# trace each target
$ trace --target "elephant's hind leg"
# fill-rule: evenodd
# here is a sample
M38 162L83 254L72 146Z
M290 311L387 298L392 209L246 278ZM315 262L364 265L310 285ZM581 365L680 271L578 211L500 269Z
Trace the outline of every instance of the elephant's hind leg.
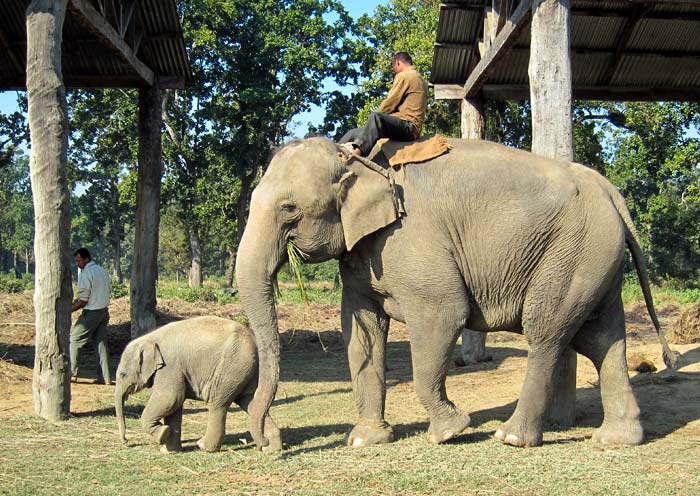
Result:
M594 300L595 290L586 285L587 278L579 275L582 269L567 275L553 269L549 271L543 270L539 279L533 282L523 307L522 325L529 347L526 376L516 408L510 419L496 431L495 436L506 444L523 447L541 445L544 421L553 396L555 370L562 365L562 357L573 337L582 325L586 317L591 311L594 303L585 303ZM549 263L554 267L563 266L564 262L560 260L553 260Z
M201 449L210 452L215 452L219 451L223 442L225 434L225 427L228 405L220 406L209 405L208 412L208 419L207 428L204 437L197 441L197 446Z
M640 421L640 411L630 384L625 355L626 350L623 306L619 294L619 287L612 293L606 308L597 319L587 322L574 338L572 344L576 351L591 359L599 373L601 395L604 413L603 423L592 436L594 441L609 444L637 445L643 441L643 431Z

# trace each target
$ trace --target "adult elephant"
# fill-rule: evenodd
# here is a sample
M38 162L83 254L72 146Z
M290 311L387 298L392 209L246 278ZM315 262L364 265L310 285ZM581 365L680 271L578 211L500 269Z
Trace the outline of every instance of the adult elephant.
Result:
M248 223L239 248L236 273L242 302L256 336L260 363L259 383L251 409L250 430L257 445L266 446L262 422L275 395L279 376L279 342L272 281L287 257L287 244L292 241L310 263L338 258L343 282L342 322L359 421L348 436L348 445L359 446L393 441L393 431L384 418L385 390L385 350L390 317L406 323L410 334L415 390L430 417L429 440L437 444L453 437L469 426L469 416L458 410L445 393L445 377L458 334L465 327L479 331L509 330L524 333L529 345L527 372L520 399L512 416L495 434L506 443L521 446L540 446L546 410L551 399L553 372L568 345L592 360L598 370L605 418L593 439L606 443L639 444L643 436L638 407L626 371L624 313L620 294L625 244L631 248L650 313L657 326L639 241L623 198L606 179L582 165L554 160L484 141L449 140L450 152L425 163L409 165L398 172L349 155L340 146L320 137L288 144L275 155L253 195Z

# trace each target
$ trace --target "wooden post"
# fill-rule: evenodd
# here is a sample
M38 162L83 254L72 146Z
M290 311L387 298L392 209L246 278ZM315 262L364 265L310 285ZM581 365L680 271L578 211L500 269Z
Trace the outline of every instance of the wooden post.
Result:
M62 30L66 12L67 0L33 0L26 10L27 40L27 68L28 116L31 140L30 171L35 217L35 283L34 300L36 333L35 344L35 361L33 375L33 397L36 414L54 422L68 417L70 406L69 334L71 323L72 285L70 267L71 262L69 242L70 230L70 196L67 184L66 171L68 140L67 110L61 63Z
M468 98L462 99L461 106L461 137L464 139L476 139L483 140L485 136L485 120L483 110L483 100L480 96L476 98Z
M483 140L485 137L485 120L483 108L483 99L480 94L478 97L462 99L461 108L461 137L464 139L476 139ZM456 359L456 365L461 366L492 360L487 354L485 349L486 333L472 331L466 328L462 331L461 340L461 360Z
M131 276L130 293L131 335L133 339L156 327L156 301L157 257L159 241L159 222L162 164L161 127L162 123L161 94L157 81L153 87L139 89L139 163L135 227L134 258Z
M532 121L532 151L541 155L573 161L572 102L572 80L570 48L570 0L535 0L532 5L531 46L528 74L530 82Z
M572 79L570 49L570 0L535 0L532 5L531 43L529 67L529 74L531 97L533 142L531 151L541 155L573 161L572 105ZM573 426L575 419L576 377L576 353L571 349L567 349L560 362L562 366L555 372L554 395L548 420L551 424L563 427Z

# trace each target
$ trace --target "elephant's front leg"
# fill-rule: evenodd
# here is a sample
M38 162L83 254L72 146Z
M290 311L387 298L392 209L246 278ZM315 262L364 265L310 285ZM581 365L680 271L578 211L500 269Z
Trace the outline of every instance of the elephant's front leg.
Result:
M177 451L181 449L180 444L182 412L182 406L184 402L184 383L176 384L157 378L150 398L142 414L141 421L144 429L156 443L163 446L162 451ZM163 425L160 420L166 420Z
M374 302L344 289L342 300L342 329L347 351L352 381L353 393L360 419L347 438L347 444L354 447L393 442L394 438L393 430L384 419L384 410L386 390L385 381L385 367L386 361L385 352L389 323L388 315Z
M210 452L216 452L220 450L225 434L225 427L228 405L224 406L217 406L209 405L207 430L203 438L198 440L197 444L200 449Z
M422 306L420 313L414 312L406 316L407 322L411 337L411 348L414 383L417 396L430 417L429 441L436 444L444 442L462 433L470 425L470 417L458 409L447 397L445 386L446 376L457 338L465 323L467 310L461 302L455 305L450 305L444 302L439 308Z

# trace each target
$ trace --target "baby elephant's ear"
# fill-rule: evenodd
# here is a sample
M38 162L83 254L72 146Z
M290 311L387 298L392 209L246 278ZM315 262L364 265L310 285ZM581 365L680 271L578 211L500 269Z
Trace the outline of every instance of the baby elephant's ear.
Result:
M146 343L141 351L140 362L140 372L143 382L147 382L156 371L164 367L166 364L159 347L157 343Z

